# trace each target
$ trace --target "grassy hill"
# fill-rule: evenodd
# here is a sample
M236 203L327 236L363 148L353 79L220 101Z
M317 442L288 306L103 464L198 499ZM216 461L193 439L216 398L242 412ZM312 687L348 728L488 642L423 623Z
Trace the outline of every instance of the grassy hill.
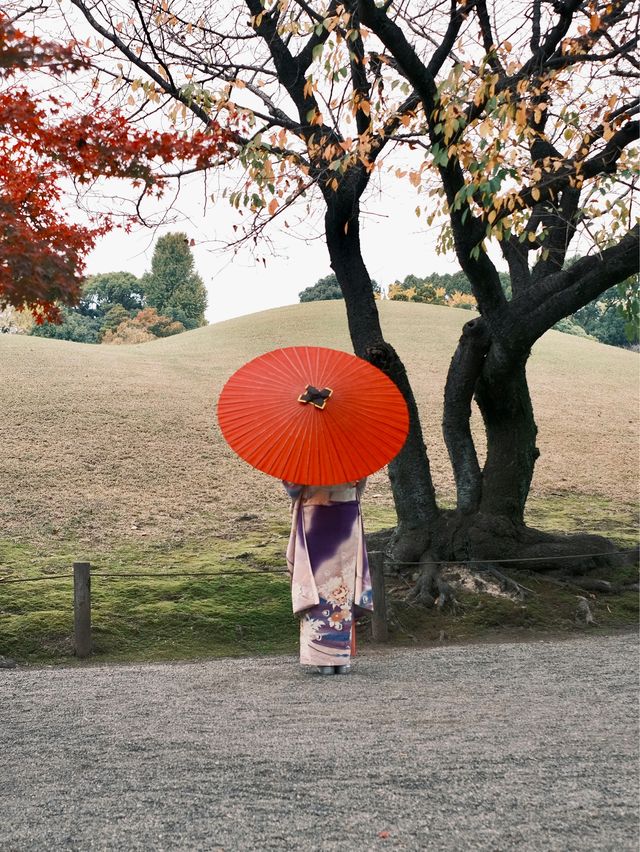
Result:
M1 419L4 464L0 503L4 535L30 541L75 538L88 545L144 535L155 540L186 540L232 529L235 515L250 512L264 518L280 514L287 504L277 483L237 460L220 437L215 418L216 399L226 378L245 361L266 350L284 345L317 344L350 350L343 305L338 301L303 304L251 315L141 346L94 346L20 336L0 337ZM634 503L637 486L637 358L636 354L551 331L536 345L528 370L538 424L541 457L536 468L534 495L595 498L595 502ZM385 334L406 362L419 404L436 484L441 493L452 495L453 483L440 429L444 378L466 312L435 306L383 301L381 311ZM380 506L392 506L386 477L380 473L369 491Z
M0 430L3 452L0 497L0 578L58 571L75 559L89 559L110 569L220 566L243 557L254 565L281 566L288 521L288 503L278 483L235 458L217 431L215 401L227 377L240 365L261 352L284 345L317 344L350 350L343 304L337 301L301 304L247 316L141 346L94 346L21 336L0 336ZM535 346L528 372L539 429L540 459L537 466L530 511L533 522L552 528L592 530L633 540L637 482L637 354L551 331ZM380 306L384 333L405 360L418 401L439 496L451 498L453 484L440 429L444 378L462 326L470 313L445 307L385 301ZM385 474L372 477L365 506L369 529L393 523L392 499ZM477 433L481 434L479 414L475 414Z

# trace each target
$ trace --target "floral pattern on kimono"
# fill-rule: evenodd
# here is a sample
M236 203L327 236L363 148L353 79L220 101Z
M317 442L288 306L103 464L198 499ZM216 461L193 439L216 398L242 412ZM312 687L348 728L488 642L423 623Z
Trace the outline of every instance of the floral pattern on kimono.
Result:
M344 665L350 661L354 618L374 608L359 497L365 487L363 480L357 484L353 483L327 488L302 487L284 484L293 500L291 534L287 550L287 561L290 573L293 611L300 615L300 661L302 665Z

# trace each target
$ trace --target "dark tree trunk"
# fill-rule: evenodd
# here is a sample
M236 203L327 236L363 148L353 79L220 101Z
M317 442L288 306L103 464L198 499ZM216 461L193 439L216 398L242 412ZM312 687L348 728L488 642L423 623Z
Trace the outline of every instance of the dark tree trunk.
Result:
M443 432L456 483L458 510L465 514L477 511L482 497L482 475L470 427L471 406L477 382L483 367L485 356L489 346L489 333L483 318L477 318L466 323L449 368L444 395Z
M328 208L325 218L326 237L331 266L342 289L345 300L349 330L355 354L363 358L367 359L367 349L384 343L378 312L369 275L362 256L359 235L359 204L355 200L349 205L339 205L336 200Z
M327 243L332 268L341 287L345 300L349 329L355 353L378 367L390 377L401 391L407 403L410 417L410 431L403 450L388 466L398 521L395 553L397 560L418 559L424 550L432 528L439 516L429 463L415 400L403 363L393 348L384 340L370 278L362 257L359 236L359 204L354 200L347 204L340 204L340 199L334 196L328 206L325 222Z
M535 462L539 455L536 440L537 430L526 377L526 358L518 358L512 361L502 357L492 357L497 348L489 352L476 388L476 399L483 417L487 440L487 453L483 474L482 496L479 509L484 514L504 516L514 523L523 523L525 507L533 475Z
M492 345L488 327L481 317L465 324L458 346L451 363L445 388L443 430L456 482L458 511L465 515L479 512L507 517L514 524L523 523L524 510L532 478L535 461L539 454L535 443L537 431L526 378L526 357L510 356L498 345ZM486 464L481 472L470 427L471 405L474 394L483 417L487 442Z

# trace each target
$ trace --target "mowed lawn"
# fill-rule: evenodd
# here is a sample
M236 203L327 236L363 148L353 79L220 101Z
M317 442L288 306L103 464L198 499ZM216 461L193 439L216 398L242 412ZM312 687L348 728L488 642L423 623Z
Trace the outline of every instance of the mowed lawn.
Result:
M70 650L69 583L2 584L3 580L69 572L72 560L88 559L104 572L211 572L282 569L288 526L288 501L279 483L236 459L217 430L215 401L226 379L245 361L274 347L309 344L351 350L343 303L330 301L297 305L254 314L141 346L94 346L20 336L0 335L0 433L2 437L0 504L0 651L35 659L64 659ZM551 331L534 348L528 371L538 426L540 451L529 510L531 523L550 529L602 532L628 545L636 541L635 507L637 499L637 354ZM296 628L290 616L286 581L280 574L240 580L221 574L219 580L97 580L94 588L95 620L99 650L113 658L149 658L293 648ZM379 304L385 335L405 361L418 402L439 499L450 503L455 492L440 428L444 379L463 324L471 313L444 307L385 301ZM393 503L386 474L373 475L364 502L368 530L394 524ZM568 600L564 618L572 624L574 600ZM474 411L475 432L482 437L480 415Z
M0 504L4 536L34 542L73 538L88 544L144 537L160 541L186 540L234 531L238 515L249 513L266 518L286 514L286 502L276 481L257 472L233 456L220 435L215 418L216 399L225 380L241 363L273 347L314 344L350 350L343 304L329 301L304 304L258 313L140 346L94 346L19 336L0 336L0 431L2 435L2 482ZM551 331L535 346L528 371L539 431L540 460L536 466L533 497L585 497L584 503L634 505L637 494L638 412L638 354ZM384 332L406 363L419 405L434 478L441 497L452 498L453 482L440 428L444 379L462 324L471 317L468 312L444 307L384 301L380 305ZM392 501L386 475L375 475L368 493L374 505L391 509ZM480 415L474 412L476 433L481 436Z

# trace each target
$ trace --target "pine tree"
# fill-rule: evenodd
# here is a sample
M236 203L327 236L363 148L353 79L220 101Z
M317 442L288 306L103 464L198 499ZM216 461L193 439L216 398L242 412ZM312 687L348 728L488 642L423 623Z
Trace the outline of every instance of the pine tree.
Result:
M159 313L183 324L186 329L193 329L206 324L204 313L207 305L207 295L203 281L194 268L194 260L186 233L177 232L164 235L157 240L152 260L151 271L143 276L143 283L146 305L155 308Z

